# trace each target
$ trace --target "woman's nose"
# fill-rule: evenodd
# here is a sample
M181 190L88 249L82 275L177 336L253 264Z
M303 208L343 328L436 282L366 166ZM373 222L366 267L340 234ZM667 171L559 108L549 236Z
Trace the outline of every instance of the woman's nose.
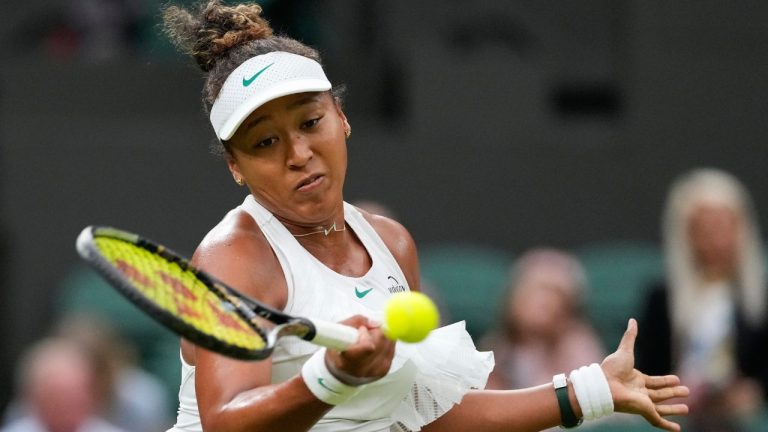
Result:
M310 142L304 137L298 134L296 134L289 139L287 163L291 168L300 168L305 166L313 157L313 153Z

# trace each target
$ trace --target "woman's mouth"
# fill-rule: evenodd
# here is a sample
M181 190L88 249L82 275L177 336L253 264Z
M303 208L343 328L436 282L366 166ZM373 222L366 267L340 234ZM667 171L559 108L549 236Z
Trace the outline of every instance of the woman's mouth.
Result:
M312 191L318 187L323 183L325 176L320 174L315 174L306 177L299 182L296 188L297 191L302 192L308 192Z

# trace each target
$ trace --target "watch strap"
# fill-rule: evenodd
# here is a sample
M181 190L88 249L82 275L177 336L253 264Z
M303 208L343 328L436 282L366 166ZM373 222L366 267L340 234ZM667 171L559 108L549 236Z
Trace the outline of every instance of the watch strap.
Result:
M582 423L582 419L578 418L573 410L568 396L567 383L564 373L562 376L558 375L553 378L553 382L560 411L561 427L566 428L573 428L578 426Z

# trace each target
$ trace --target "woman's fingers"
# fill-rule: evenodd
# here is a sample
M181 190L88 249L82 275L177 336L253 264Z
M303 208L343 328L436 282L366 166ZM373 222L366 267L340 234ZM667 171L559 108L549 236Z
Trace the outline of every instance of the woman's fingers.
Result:
M645 386L650 389L658 389L668 387L676 386L680 384L680 380L678 376L674 375L668 375L664 376L647 376L645 382Z
M648 389L648 395L654 403L656 403L675 398L688 396L689 392L688 388L684 386L677 386L673 387L669 387L661 389Z
M384 336L380 324L360 315L355 315L341 322L348 325L358 328L358 341L343 352L328 350L326 359L341 380L347 382L357 382L361 380L374 380L386 375L390 367L394 352L394 343Z
M364 352L374 352L376 348L376 344L374 338L371 334L367 327L360 325L358 328L358 340L355 348Z
M683 414L687 412L687 406L683 404L679 405L655 405L650 409L642 410L641 415L645 418L647 422L656 427L671 431L680 431L680 425L664 417L665 416Z
M652 425L656 427L670 431L676 432L680 431L680 425L676 423L664 418L657 414L654 416L645 416L646 420Z
M689 409L686 404L660 404L656 406L656 411L662 416L684 415L688 413Z
M371 326L372 320L362 315L357 314L350 317L340 322L343 324L356 328L363 326L370 328L372 328L375 326Z
M636 319L631 318L628 323L627 328L619 344L618 351L623 351L628 353L634 355L634 346L638 331Z
M656 403L675 398L681 397L685 397L689 395L689 389L685 386L681 385L679 377L675 375L668 375L664 376L646 376L645 383L648 395L654 403Z

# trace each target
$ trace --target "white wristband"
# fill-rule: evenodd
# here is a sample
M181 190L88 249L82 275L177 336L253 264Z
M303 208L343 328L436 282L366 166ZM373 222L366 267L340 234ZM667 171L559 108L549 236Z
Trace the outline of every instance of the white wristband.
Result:
M600 405L602 413L600 417L613 414L614 410L614 406L611 391L606 377L601 367L594 362L588 369L591 373L590 383L594 384L596 388L596 393L598 396L597 401Z
M594 363L589 366L584 366L571 372L570 379L573 384L574 389L585 420L591 420L612 414L614 410L612 395L605 375L601 368L598 364Z
M594 418L592 408L587 391L585 380L583 377L586 367L584 366L579 369L574 370L570 373L569 378L573 386L576 397L582 412L582 417L586 420L590 420Z
M336 378L329 370L325 362L325 358L326 348L321 348L312 355L303 366L301 372L302 377L310 391L320 400L331 405L339 405L358 393L359 387L352 386L345 384Z

